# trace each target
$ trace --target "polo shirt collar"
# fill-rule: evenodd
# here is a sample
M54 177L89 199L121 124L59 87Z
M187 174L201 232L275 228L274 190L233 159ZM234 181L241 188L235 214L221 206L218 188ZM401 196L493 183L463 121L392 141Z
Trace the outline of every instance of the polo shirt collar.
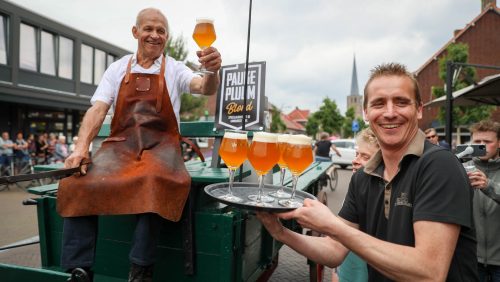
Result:
M403 159L408 155L414 155L419 157L423 154L424 148L425 139L426 139L424 132L419 129L416 135L408 147L407 151L405 153L402 158ZM382 177L383 171L381 172L379 167L381 167L382 161L382 154L380 148L373 157L369 160L365 166L364 171L369 174L373 174Z

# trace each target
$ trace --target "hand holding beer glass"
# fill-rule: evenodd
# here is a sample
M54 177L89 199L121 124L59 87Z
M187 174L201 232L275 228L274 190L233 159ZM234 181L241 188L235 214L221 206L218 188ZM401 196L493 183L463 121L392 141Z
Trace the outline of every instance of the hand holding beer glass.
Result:
M282 134L278 135L278 146L280 154L280 157L278 161L278 165L280 168L280 189L274 192L269 193L270 196L278 198L290 198L291 194L284 191L283 187L285 175L286 170L287 166L284 160L284 154L286 146L286 143L290 135L288 134Z
M262 190L263 186L263 178L266 173L273 168L279 159L280 156L277 141L277 135L271 133L261 132L254 132L253 139L248 152L248 158L253 167L256 171L259 177L259 192L255 195L249 195L248 198L253 201L246 203L248 204L263 207L267 207L271 206L268 202L273 202L274 198L264 195Z
M224 161L228 168L229 172L229 182L228 193L220 197L221 199L234 202L241 202L243 199L234 195L233 195L232 191L234 178L234 173L239 166L246 160L247 156L248 143L247 138L247 131L231 130L226 130L222 140L221 145L219 149L219 154Z
M283 199L279 201L280 205L291 208L296 208L301 207L303 203L295 199L295 196L298 179L300 175L313 161L312 138L304 135L291 135L288 139L284 154L284 160L292 174L293 179L292 194L290 199Z
M213 20L208 18L196 18L196 25L192 36L194 40L197 44L202 50L207 48L211 46L216 39L215 28L214 30ZM202 65L201 69L196 72L200 73L213 74L213 72L206 70L204 66Z

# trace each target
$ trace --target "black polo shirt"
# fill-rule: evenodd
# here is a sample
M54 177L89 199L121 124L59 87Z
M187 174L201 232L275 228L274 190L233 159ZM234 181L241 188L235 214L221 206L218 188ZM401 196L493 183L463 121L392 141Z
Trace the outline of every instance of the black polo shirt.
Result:
M399 170L395 177L389 182L384 181L383 177L384 165L380 151L370 160L364 169L354 174L351 180L348 192L339 216L349 221L359 225L360 230L377 238L385 241L408 246L415 246L413 223L420 220L457 224L462 226L449 271L447 281L478 281L476 251L476 242L472 216L472 198L473 192L469 185L468 179L462 166L456 157L450 152L425 140L425 134L419 131L399 164ZM369 281L391 281L374 269L368 265Z

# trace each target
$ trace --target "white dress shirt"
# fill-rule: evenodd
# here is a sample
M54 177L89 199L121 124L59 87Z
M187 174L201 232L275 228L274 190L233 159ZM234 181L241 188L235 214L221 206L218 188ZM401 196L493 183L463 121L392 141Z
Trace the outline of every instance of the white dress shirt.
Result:
M146 69L137 64L136 54L131 54L125 56L111 64L105 72L91 100L91 105L97 101L101 101L109 105L113 105L113 111L115 106L121 82L125 75L128 62L132 55L131 73L136 73L159 74L161 67L161 63L163 55L156 59L151 67ZM180 99L180 95L190 92L190 84L192 79L198 76L184 64L166 55L165 76L165 80L174 112L178 123L179 123Z

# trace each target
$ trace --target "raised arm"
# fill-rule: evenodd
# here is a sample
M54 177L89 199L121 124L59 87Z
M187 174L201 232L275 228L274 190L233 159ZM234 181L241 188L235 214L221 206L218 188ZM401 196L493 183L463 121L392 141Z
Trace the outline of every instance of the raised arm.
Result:
M214 72L214 74L206 74L202 77L197 77L193 78L190 84L190 89L192 93L207 95L211 95L215 94L219 86L219 79L218 72L220 68L222 63L221 56L217 49L213 47L210 47L198 52L197 53L200 63L204 64L207 70Z
M453 224L447 224L439 222L417 221L413 224L415 239L415 246L406 246L388 242L378 239L363 232L351 224L347 224L345 220L319 208L320 202L306 199L303 207L284 214L279 214L282 219L295 219L303 227L312 229L326 235L357 254L384 275L392 280L401 281L445 281L458 238L460 230L460 226Z
M101 127L105 117L110 107L110 105L100 101L96 101L95 104L88 109L83 119L82 124L79 131L77 144L76 144L74 152L66 159L65 164L66 168L78 167L80 163L83 158L89 158L89 146L92 141L98 133Z

